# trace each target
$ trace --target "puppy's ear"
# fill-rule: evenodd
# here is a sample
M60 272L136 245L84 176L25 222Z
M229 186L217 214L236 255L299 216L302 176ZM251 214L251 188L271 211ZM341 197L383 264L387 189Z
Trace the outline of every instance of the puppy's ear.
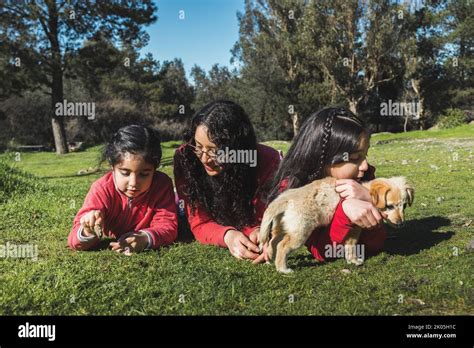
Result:
M388 184L382 181L377 181L372 182L370 189L370 194L372 198L373 203L378 209L382 209L386 207L386 197L387 193L391 188Z
M415 191L413 187L409 185L406 185L405 189L407 196L407 202L409 206L411 206L413 202L414 198Z

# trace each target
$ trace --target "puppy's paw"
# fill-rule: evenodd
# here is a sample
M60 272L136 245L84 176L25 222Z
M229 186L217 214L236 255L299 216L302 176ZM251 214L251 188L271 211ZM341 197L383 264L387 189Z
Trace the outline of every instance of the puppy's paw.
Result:
M347 263L357 265L355 266L359 266L363 264L364 262L364 260L360 258L354 258L350 259L346 259Z
M288 274L293 273L293 270L290 268L285 268L287 269L283 269L277 270L280 272L284 274Z

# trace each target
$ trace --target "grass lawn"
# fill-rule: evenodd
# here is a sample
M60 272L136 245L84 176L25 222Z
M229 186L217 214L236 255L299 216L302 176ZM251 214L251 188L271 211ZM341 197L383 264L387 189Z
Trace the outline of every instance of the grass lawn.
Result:
M86 151L60 156L50 153L3 154L0 161L33 174L29 178L20 173L9 173L6 165L0 166L0 244L33 244L38 246L38 260L7 258L0 259L0 314L7 315L292 315L409 315L432 314L439 315L474 314L473 269L473 250L466 247L473 238L474 184L474 126L467 125L452 130L373 135L368 161L377 167L377 176L405 175L416 189L414 205L407 210L407 223L402 230L388 230L389 235L384 252L367 260L362 267L350 267L343 259L319 265L304 248L290 256L289 266L296 271L290 275L279 275L273 267L236 260L226 249L201 245L196 242L175 244L155 252L150 251L128 257L120 255L106 249L88 252L70 251L65 244L74 217L81 205L91 183L102 175L103 171L77 175L80 170L96 167L100 147L91 148ZM164 143L164 172L172 177L172 155L179 142ZM279 141L267 143L286 152L290 144Z

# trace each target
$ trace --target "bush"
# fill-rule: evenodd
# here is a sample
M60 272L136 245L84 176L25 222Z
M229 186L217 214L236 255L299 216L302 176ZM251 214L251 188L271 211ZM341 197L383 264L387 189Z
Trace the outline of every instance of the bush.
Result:
M84 141L90 144L100 144L109 141L114 133L121 127L131 124L139 124L146 123L146 116L136 104L125 99L115 98L110 98L96 102L96 118L93 120L82 120L82 122L75 131L75 136L76 140Z
M50 112L51 114L51 98L39 90L31 92L25 92L23 96L12 96L4 101L0 102L0 113L3 115L0 127L0 147L7 148L7 144L14 136L16 145L41 145L52 146L52 130Z
M458 109L450 108L452 109L449 109L440 117L438 122L438 126L440 129L444 129L453 128L464 124L466 120L466 116L464 112L462 110Z
M152 123L152 126L158 130L160 135L161 141L182 140L185 132L190 125L186 122L181 123L171 120L159 120Z

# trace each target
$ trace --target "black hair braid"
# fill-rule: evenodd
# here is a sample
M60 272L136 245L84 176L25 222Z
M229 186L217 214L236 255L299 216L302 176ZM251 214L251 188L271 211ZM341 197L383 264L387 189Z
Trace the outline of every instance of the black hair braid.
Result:
M359 150L362 135L369 135L364 122L347 109L340 107L329 107L311 114L302 125L287 153L280 164L272 182L272 187L268 196L268 202L272 201L282 192L282 183L286 181L285 189L291 189L301 187L312 181L325 177L324 167L328 165L336 165L347 161L346 156Z
M317 171L308 177L308 179L310 182L320 177L320 175L324 167L328 145L331 134L332 126L334 118L338 110L334 110L329 113L325 121L323 129L323 136L321 142L322 142L321 147L321 153L318 167Z

